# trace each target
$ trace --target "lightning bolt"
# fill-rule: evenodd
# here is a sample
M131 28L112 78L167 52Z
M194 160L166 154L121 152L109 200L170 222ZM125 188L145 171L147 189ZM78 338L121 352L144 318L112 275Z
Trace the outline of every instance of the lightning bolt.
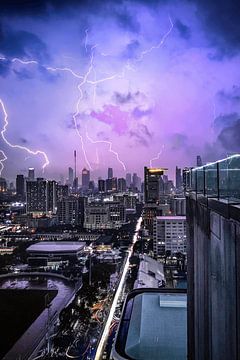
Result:
M77 100L76 107L73 117L76 132L80 139L82 151L84 156L85 161L91 171L92 168L87 156L83 138L79 130L77 119L80 113L80 104L83 98L83 92L82 88L85 84L94 85L93 96L93 104L95 104L96 94L96 85L116 79L124 78L126 71L135 71L132 63L128 60L122 69L122 71L100 79L96 79L96 72L93 65L94 59L94 49L98 46L94 44L91 49L90 63L85 75L80 75L68 67L52 67L44 65L41 65L45 70L56 72L56 71L67 72L77 79L81 80L77 87L79 92L79 96ZM0 98L0 102L4 115L4 124L1 135L7 145L12 148L17 148L25 151L32 155L41 155L44 157L45 161L42 168L44 169L49 163L48 157L44 151L39 150L33 151L24 146L12 144L6 139L5 134L8 124L8 116L3 102ZM170 29L164 34L159 43L146 50L142 51L141 55L134 61L136 62L141 61L148 54L162 46L167 38L170 34L174 26L169 15ZM126 172L126 167L123 161L119 159L119 154L112 149L112 141L101 140L95 141L89 137L87 130L86 132L86 136L89 141L94 144L101 143L107 144L109 147L109 152L113 153L119 163ZM17 58L10 59L12 63L18 62L24 65L40 65L38 60L24 60ZM3 157L0 161L0 174L4 167L3 163L7 158L6 154L1 150L0 151ZM85 51L88 52L88 28L85 31ZM92 71L94 72L94 80L90 80L89 77ZM161 154L160 152L157 157L150 160L150 164L153 161L158 159ZM10 60L3 56L0 55L0 60ZM108 54L100 53L103 56L108 56Z
M0 150L1 155L2 153L2 158L0 160L0 177L2 174L2 172L4 168L4 161L8 160L7 159L7 157L3 150Z
M91 138L90 137L88 133L87 128L86 129L86 136L91 143L94 144L102 144L100 143L107 144L109 147L109 152L113 154L114 154L114 155L119 163L120 163L124 170L125 171L126 171L126 167L123 161L121 159L120 161L119 154L117 152L112 149L112 143L111 141L103 140L94 140Z
M162 149L160 151L157 155L157 156L151 159L150 162L150 167L154 167L152 166L152 162L159 159L163 152L165 145L162 145Z
M143 60L144 56L145 56L153 51L153 50L158 49L163 46L164 43L171 33L174 27L174 25L170 16L169 17L170 27L168 31L163 35L160 41L157 45L154 45L148 49L145 50L141 52L141 55L134 61L138 62L142 60Z
M7 145L12 148L15 148L23 150L27 152L32 155L41 155L43 156L45 161L42 167L43 171L48 164L49 164L49 160L45 152L44 152L40 150L33 151L28 148L24 146L13 144L8 141L5 135L9 123L8 120L8 115L4 104L1 98L0 101L0 105L1 105L4 116L4 123L1 133L2 138ZM6 159L6 154L2 151L1 151L4 156L4 160L1 160L1 172L3 169L3 161L7 160Z

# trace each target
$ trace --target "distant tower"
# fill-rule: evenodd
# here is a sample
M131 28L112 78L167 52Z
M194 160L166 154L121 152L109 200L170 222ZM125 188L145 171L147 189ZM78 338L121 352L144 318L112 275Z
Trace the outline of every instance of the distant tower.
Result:
M127 173L126 176L126 184L127 188L130 188L131 182L131 173Z
M175 183L176 185L176 189L181 189L182 185L182 179L181 168L178 168L178 166L176 166L176 173L175 177L176 181Z
M78 184L77 173L77 169L76 165L77 159L76 150L74 150L74 174L73 187L73 191L77 192L78 190Z
M85 190L89 188L90 176L90 171L85 168L82 171L82 186L84 190L85 188Z
M32 181L35 179L35 169L33 168L29 168L28 171L28 179Z
M74 150L74 151L74 178L78 177L77 176L76 161L77 160L76 157L77 159L76 150Z
M72 188L73 184L74 176L74 172L72 168L70 166L68 169L68 178L69 184Z
M113 177L113 169L112 168L108 168L108 179L112 179Z
M16 178L16 193L18 197L19 198L23 198L25 194L25 184L24 175L18 174Z
M197 155L197 167L202 166L203 165L202 160L200 155Z

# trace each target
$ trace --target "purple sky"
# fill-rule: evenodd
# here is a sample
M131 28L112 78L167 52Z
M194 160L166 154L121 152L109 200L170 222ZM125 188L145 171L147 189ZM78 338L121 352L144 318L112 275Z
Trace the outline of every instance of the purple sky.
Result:
M74 0L60 6L55 0L26 2L3 2L0 26L0 95L8 115L8 125L4 137L13 145L24 146L33 151L40 150L45 152L49 160L44 176L59 179L60 173L67 177L67 167L73 165L73 149L77 150L79 173L83 167L91 167L92 177L105 176L107 167L112 166L116 176L123 176L127 172L136 172L142 176L143 167L160 153L159 159L153 161L152 165L168 167L171 176L176 165L183 167L195 164L197 154L201 155L205 162L240 151L240 50L239 11L221 0L216 7L213 1L121 1L117 4L113 1L90 1L81 6ZM35 167L39 176L45 160L42 154L32 155L21 149L9 147L0 136L0 148L9 159L4 162L3 177L14 178L17 173L27 174L27 167ZM4 127L4 113L0 106L0 126ZM34 60L38 63L21 63L14 58L25 61Z

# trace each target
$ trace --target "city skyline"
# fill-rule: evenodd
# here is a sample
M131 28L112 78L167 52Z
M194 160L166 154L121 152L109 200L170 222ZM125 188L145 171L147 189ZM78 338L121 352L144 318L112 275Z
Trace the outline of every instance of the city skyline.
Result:
M6 156L2 177L14 179L17 173L27 175L28 167L34 167L40 176L43 165L45 178L59 178L59 174L67 174L68 167L74 168L73 151L77 150L78 177L84 167L89 169L94 178L104 177L108 167L112 167L117 177L124 177L127 172L135 172L142 176L144 166L157 166L168 167L170 178L174 177L175 167L195 166L197 154L201 154L204 163L239 151L239 113L240 109L238 64L239 60L239 42L236 36L238 29L238 10L223 3L216 5L214 1L202 4L198 0L190 2L150 1L121 2L117 5L108 0L104 6L98 1L79 5L75 0L61 5L51 0L28 3L20 2L1 2L0 74L1 88L0 124L1 134L0 139L1 161ZM35 155L29 153L26 149L30 149Z

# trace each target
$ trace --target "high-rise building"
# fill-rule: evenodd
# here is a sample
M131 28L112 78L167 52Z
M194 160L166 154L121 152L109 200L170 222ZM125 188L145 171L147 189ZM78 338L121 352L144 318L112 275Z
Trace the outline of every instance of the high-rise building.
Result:
M16 194L18 198L23 199L25 194L25 182L24 175L18 174L16 178Z
M136 191L138 184L138 177L136 173L133 173L132 181L133 187Z
M58 200L63 198L68 197L69 193L69 189L68 185L61 185L57 184L57 198Z
M90 171L88 169L84 168L82 171L82 185L83 189L87 189L89 188L90 176Z
M240 349L240 250L240 209L238 204L240 200L240 154L221 161L190 170L190 187L186 190L187 208L187 223L188 255L187 259L188 273L188 360L203 360L207 359L216 360L239 359ZM207 175L203 183L203 173Z
M118 191L121 192L125 192L126 190L126 180L123 178L119 178L118 181Z
M186 237L186 216L158 216L154 219L153 230L153 248L155 256L159 255L163 255L167 251L171 251L171 253L176 253L180 252L182 253L186 253L186 244L187 246Z
M113 168L108 168L108 179L112 179L113 177Z
M178 168L178 166L176 166L176 173L175 178L176 176L176 183L175 181L176 187L177 188L175 189L180 190L182 186L182 179L181 168Z
M114 177L110 180L112 180L112 191L116 192L118 188L117 178L115 177Z
M73 181L73 192L76 193L78 192L78 186L79 188L78 183L78 177L75 177Z
M26 205L27 213L32 213L36 212L45 213L51 212L56 213L57 193L57 185L55 181L49 181L38 177L36 181L27 181L26 186Z
M71 188L73 186L74 174L74 172L72 168L70 166L68 169L68 182Z
M101 179L99 179L98 182L98 191L102 193L104 193L106 191L105 186L105 180Z
M199 167L203 165L202 160L200 155L197 155L196 165Z
M7 190L7 183L5 178L0 177L0 192L6 192Z
M127 188L130 188L131 184L131 173L127 173L126 176L126 184Z
M187 167L185 167L182 172L182 182L184 191L186 190L187 186L190 182L190 180L191 168Z
M145 203L157 203L159 202L160 194L160 182L162 179L162 175L164 174L164 170L166 170L167 169L157 168L152 168L144 167L144 182L145 190L144 188Z
M82 225L82 221L84 209L85 208L81 206L81 199L83 198L77 198L73 196L69 196L69 197L62 198L62 199L58 201L57 207L57 211L58 223L63 224Z
M89 190L92 192L94 192L95 188L95 184L93 180L90 180L89 183Z
M32 180L31 181L35 179L35 169L33 168L29 168L28 171L28 180Z
M112 190L112 179L106 179L106 190L107 192L111 192Z
M107 202L103 202L89 203L85 208L84 227L91 230L104 229L117 229L121 227L126 221L126 213L124 205L122 203L115 201L111 201Z

